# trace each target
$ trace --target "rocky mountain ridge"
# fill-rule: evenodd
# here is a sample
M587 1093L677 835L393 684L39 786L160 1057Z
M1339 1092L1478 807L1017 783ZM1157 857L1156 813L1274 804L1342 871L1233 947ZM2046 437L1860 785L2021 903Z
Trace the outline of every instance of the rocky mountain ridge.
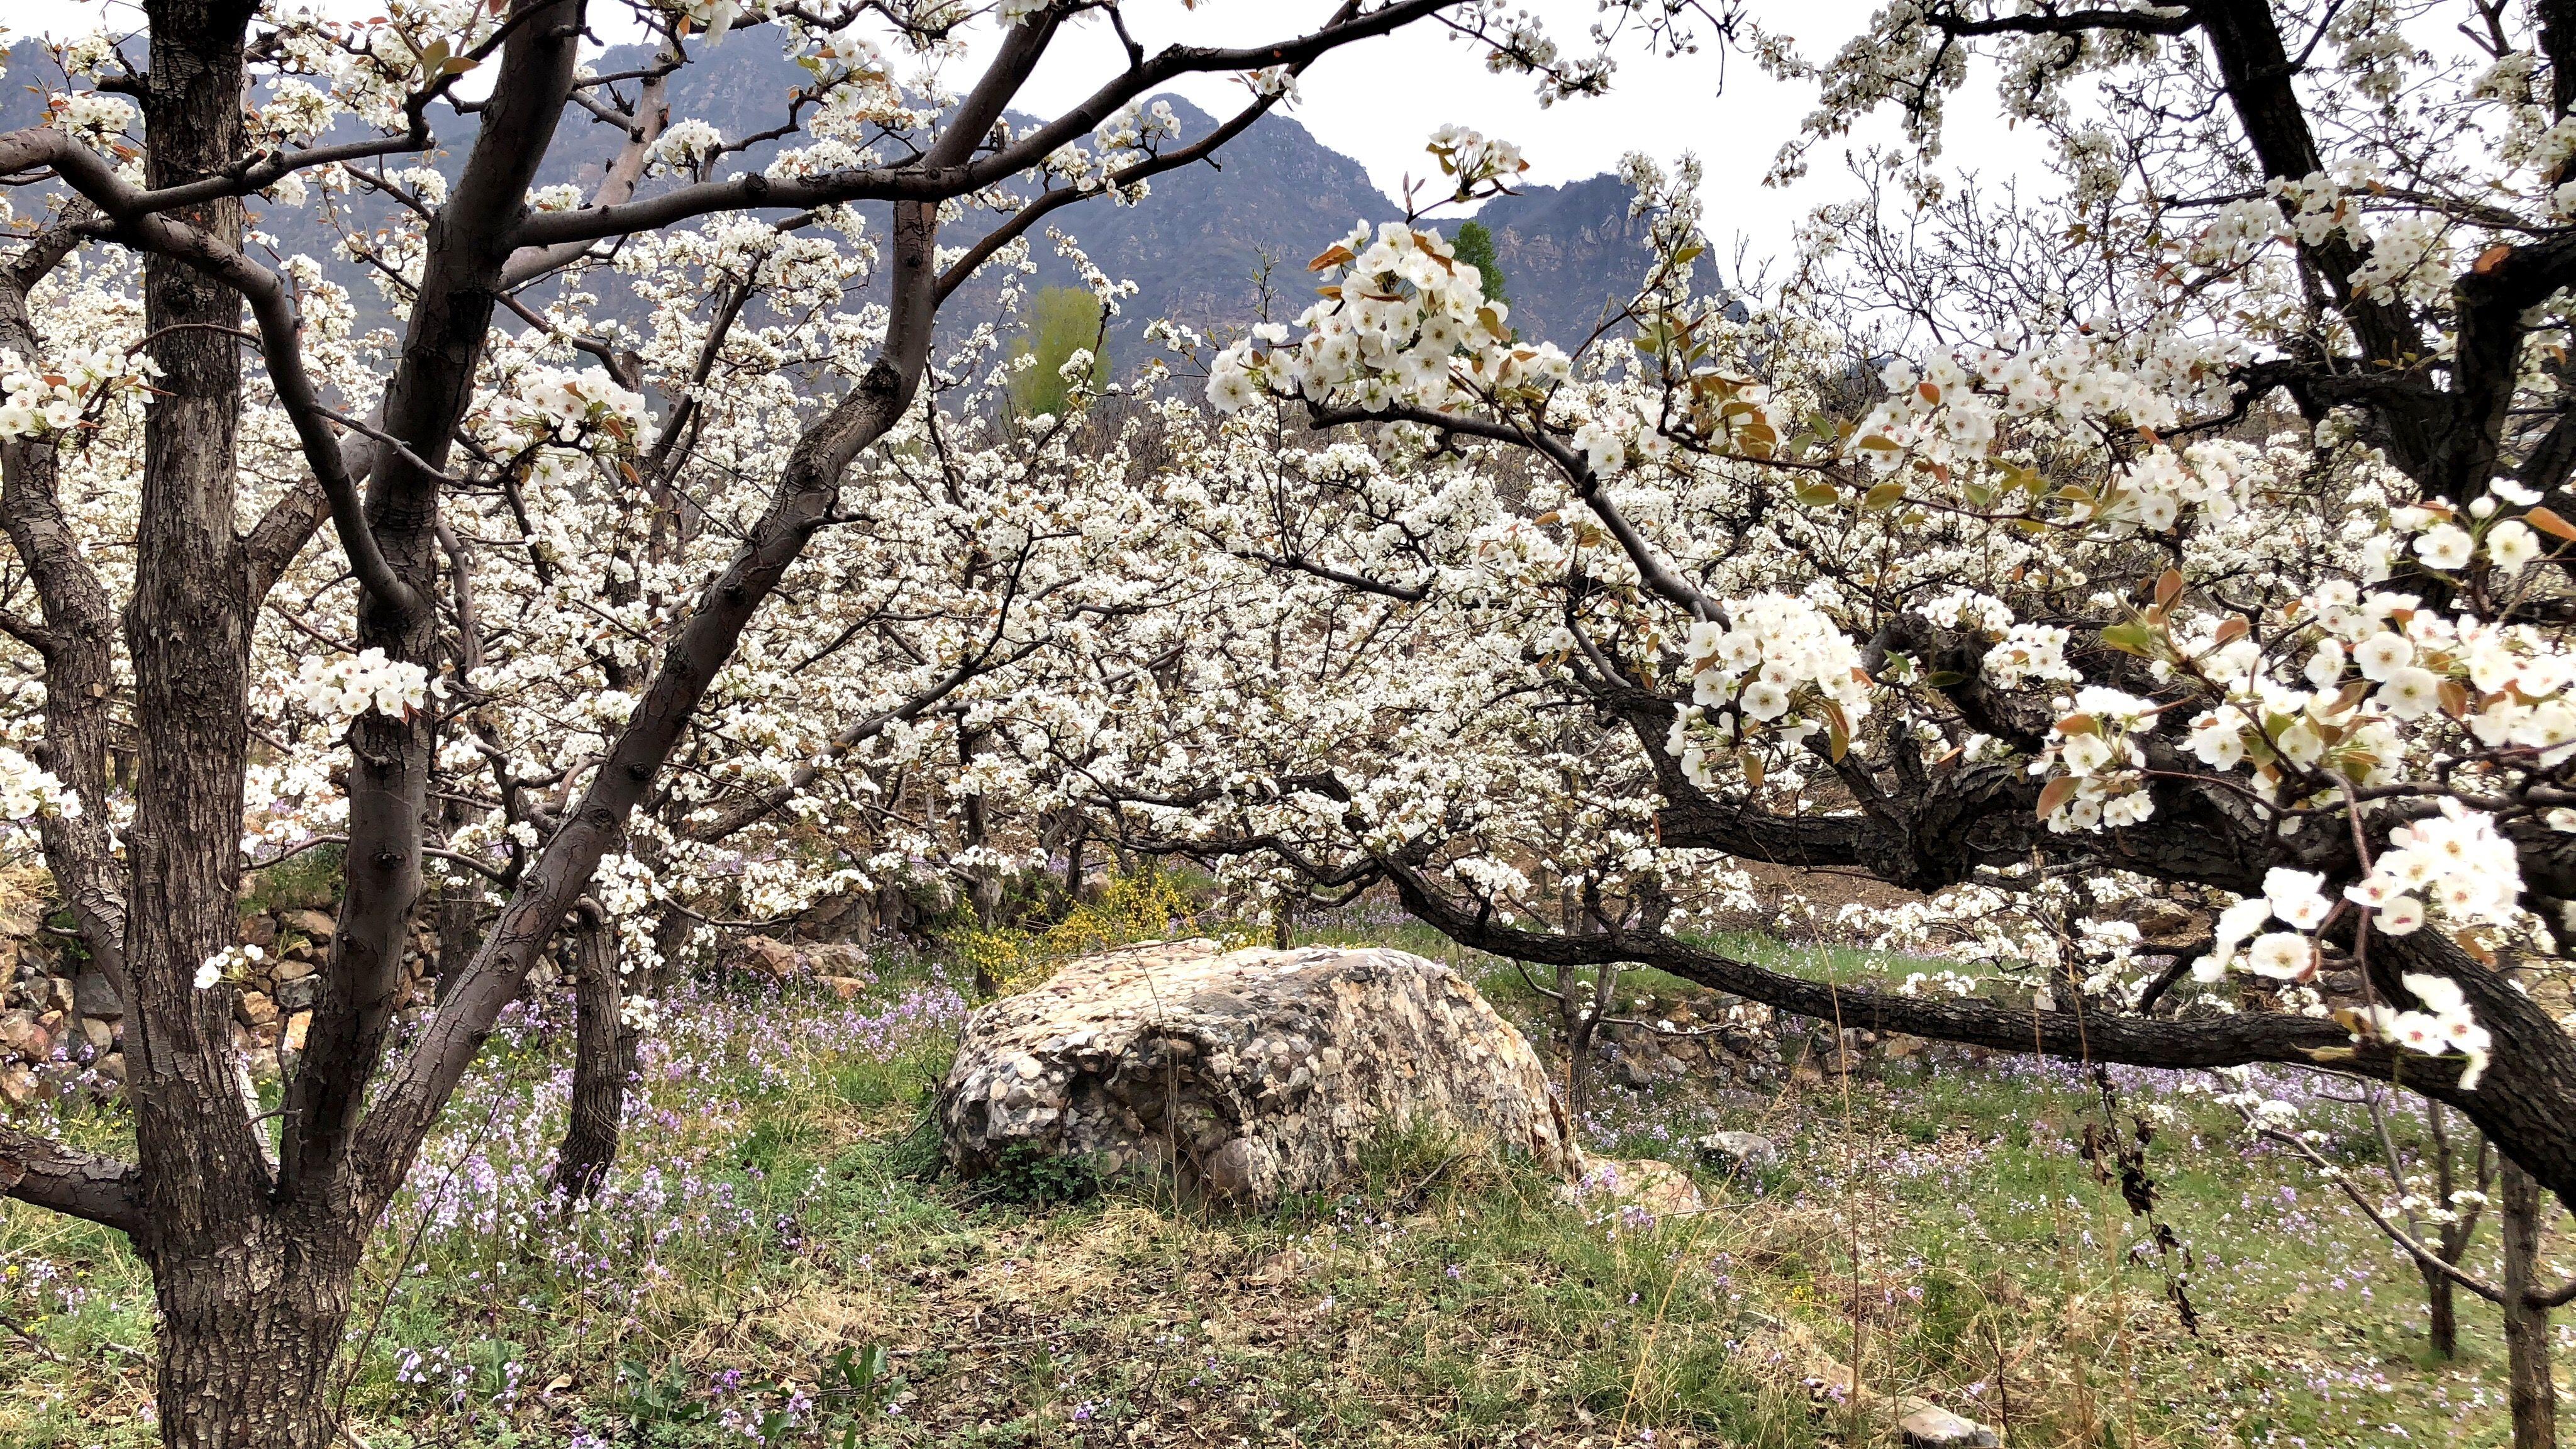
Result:
M1074 236L1105 273L1139 283L1113 329L1113 357L1122 364L1138 360L1142 322L1166 316L1203 329L1292 316L1312 297L1304 263L1359 221L1383 221L1401 215L1358 162L1325 146L1290 114L1265 117L1208 163L1157 177L1144 204L1126 208L1095 200L1059 213L1051 222ZM1643 221L1628 216L1629 194L1614 176L1606 174L1559 187L1534 187L1487 202L1479 218L1493 233L1516 323L1525 335L1575 347L1644 276ZM811 77L749 32L673 78L671 117L704 119L728 135L753 134L775 126L788 93ZM260 229L275 237L278 254L315 256L379 323L388 316L359 265L342 257L336 236L313 208L255 204ZM42 123L48 91L61 85L61 73L39 42L29 38L11 49L0 95L0 131ZM594 183L618 146L619 132L582 111L569 111L544 168L543 183ZM453 176L473 144L473 118L433 112L440 144L428 162ZM1032 239L1042 285L1073 284L1075 268L1041 237ZM1183 140L1206 134L1217 121L1179 96L1164 96L1182 122ZM608 73L644 60L641 49L604 52L595 65ZM734 159L740 170L764 166L783 143L769 141ZM990 315L970 300L958 313L967 326ZM1426 223L1454 235L1458 218Z

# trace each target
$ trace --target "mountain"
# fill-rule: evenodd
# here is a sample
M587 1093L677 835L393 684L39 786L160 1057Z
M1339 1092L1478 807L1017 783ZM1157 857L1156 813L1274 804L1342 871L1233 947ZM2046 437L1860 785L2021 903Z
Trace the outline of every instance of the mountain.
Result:
M1361 220L1379 221L1401 214L1356 161L1323 145L1291 116L1267 116L1208 162L1153 178L1149 199L1134 208L1093 200L1057 212L1048 223L1073 234L1105 273L1139 283L1113 331L1113 359L1122 366L1138 360L1142 323L1165 315L1197 327L1239 327L1259 318L1266 270L1271 315L1284 321L1313 297L1304 262ZM1487 202L1480 217L1494 234L1517 324L1525 335L1573 347L1592 331L1607 304L1629 295L1643 274L1642 223L1628 218L1628 193L1607 174L1559 187L1534 187ZM709 52L674 78L670 115L707 121L728 135L756 134L777 125L787 93L811 78L754 31ZM370 310L378 294L312 209L254 204L260 228L276 237L279 253L314 255ZM621 133L578 109L569 111L539 177L542 184L595 182L618 148ZM46 81L61 75L32 38L13 48L0 90L0 131L42 122ZM474 143L474 118L433 109L440 146L428 162L453 178ZM1076 285L1076 269L1057 256L1042 227L1030 240L1042 285ZM1164 96L1181 122L1183 141L1207 134L1218 122L1179 96ZM649 58L640 48L619 47L594 60L603 74L629 68ZM764 166L784 144L773 140L729 159L728 171ZM391 204L359 196L352 205L361 217ZM969 295L963 315L979 321L988 314ZM356 135L345 120L325 141Z
M1611 311L1633 297L1647 273L1647 220L1630 215L1631 194L1615 174L1606 173L1560 186L1534 186L1488 201L1475 217L1492 233L1513 321L1524 335L1554 342L1570 351L1593 333ZM1442 228L1454 237L1457 223Z

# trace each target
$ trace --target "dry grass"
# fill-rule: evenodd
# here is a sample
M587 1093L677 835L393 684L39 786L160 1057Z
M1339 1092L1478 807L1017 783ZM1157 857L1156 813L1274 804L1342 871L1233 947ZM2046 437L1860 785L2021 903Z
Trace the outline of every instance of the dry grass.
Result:
M350 1423L372 1448L602 1444L1611 1446L1798 1446L1885 1438L1885 1416L1818 1403L1806 1382L1818 1353L1855 1363L1873 1389L1917 1393L2007 1428L2013 1445L2501 1445L2501 1357L2489 1311L2466 1302L2467 1354L2453 1365L2424 1360L2419 1289L2355 1214L2288 1160L2243 1149L2218 1112L2142 1080L2128 1094L2179 1110L2151 1153L2167 1218L2193 1249L2200 1333L2185 1333L2137 1222L2075 1153L2090 1090L2066 1073L2005 1065L1807 1088L1759 1109L1724 1111L1684 1093L1622 1101L1595 1126L1600 1147L1690 1162L1682 1142L1714 1126L1760 1126L1783 1139L1786 1162L1755 1184L1703 1180L1712 1208L1651 1223L1610 1203L1561 1204L1552 1181L1421 1138L1382 1143L1354 1189L1247 1217L1215 1212L1150 1183L1114 1184L1072 1203L916 1174L929 1161L918 1115L945 1019L889 988L874 1001L707 1001L653 1048L615 1192L601 1211L571 1225L534 1209L560 1106L560 1039L523 1027L461 1102L369 1272L361 1302L387 1301L383 1327L355 1367ZM0 1215L0 1305L42 1349L0 1343L0 1444L130 1449L152 1441L145 1365L105 1345L146 1342L149 1296L142 1275L114 1241L13 1206ZM887 1374L852 1397L834 1355L883 1349Z

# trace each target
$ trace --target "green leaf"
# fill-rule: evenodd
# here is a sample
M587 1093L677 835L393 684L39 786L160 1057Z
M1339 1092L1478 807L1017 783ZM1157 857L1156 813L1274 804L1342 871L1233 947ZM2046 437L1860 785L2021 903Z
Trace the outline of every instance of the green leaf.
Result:
M2100 631L2102 642L2111 648L2143 657L2155 658L2155 633L2142 623L2130 622L2107 626Z

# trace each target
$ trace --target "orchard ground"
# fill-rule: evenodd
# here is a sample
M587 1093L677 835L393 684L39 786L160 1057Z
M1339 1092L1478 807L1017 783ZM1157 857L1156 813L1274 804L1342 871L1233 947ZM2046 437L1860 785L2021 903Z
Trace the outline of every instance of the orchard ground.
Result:
M2010 1444L2487 1445L2507 1442L2503 1355L2491 1307L2464 1297L2461 1358L2429 1356L2420 1279L2328 1183L2243 1132L2181 1073L2115 1072L2122 1114L2157 1103L2175 1113L2148 1148L2162 1218L2186 1244L2197 1334L2185 1330L2146 1230L2078 1149L2104 1111L2094 1080L2076 1067L2006 1058L1887 1061L1845 1078L1788 1072L1769 1094L1604 1090L1586 1146L1610 1157L1659 1157L1699 1173L1709 1209L1656 1220L1598 1197L1565 1205L1553 1181L1428 1138L1381 1143L1364 1185L1247 1217L1048 1163L968 1185L940 1172L925 1105L967 1002L940 959L889 953L862 997L736 982L673 1004L645 1048L619 1165L594 1206L568 1215L544 1193L569 1083L570 1003L514 1007L376 1240L346 1353L346 1441L373 1449L416 1446L1293 1444L1775 1446L1886 1441L1892 1426L1814 1394L1817 1354L1858 1361L1871 1388L1915 1392L2004 1429ZM114 1235L16 1203L0 1206L0 1445L124 1449L153 1444L149 1279ZM1754 1181L1723 1180L1700 1167L1689 1141L1721 1126L1770 1134L1784 1158ZM2358 1112L2285 1073L2265 1090L2300 1103L2357 1165L2371 1136ZM1545 1047L1551 1010L1506 962L1460 961ZM1354 919L1310 934L1449 954L1420 928ZM66 1136L112 1146L122 1128L98 1110L65 1109ZM1850 977L1919 966L1838 952L1827 969ZM1622 997L1681 986L1641 974ZM2493 1273L2491 1226L2469 1265ZM2558 1329L2562 1384L2576 1335ZM2562 1232L2543 1259L2576 1254Z

